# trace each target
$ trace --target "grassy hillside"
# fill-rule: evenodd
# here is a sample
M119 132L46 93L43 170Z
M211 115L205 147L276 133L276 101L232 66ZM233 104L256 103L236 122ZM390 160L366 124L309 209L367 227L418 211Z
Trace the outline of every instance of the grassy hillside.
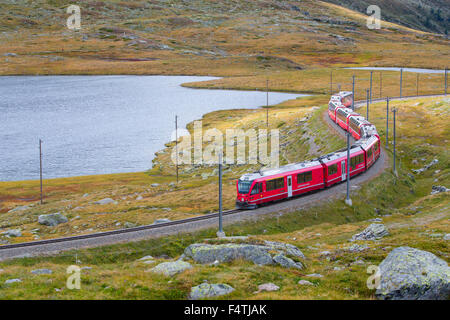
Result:
M448 244L443 235L450 232L449 217L450 197L448 193L430 194L432 185L450 185L448 143L450 137L450 127L443 119L449 118L450 102L448 98L429 98L401 101L391 103L398 108L398 179L388 170L372 181L352 189L353 208L344 205L343 198L329 201L308 209L290 213L277 214L264 220L224 227L228 235L252 235L253 239L275 240L290 243L299 247L306 257L304 270L286 269L276 266L259 266L243 261L221 264L217 266L195 264L194 268L171 278L156 275L147 271L152 267L136 260L148 254L156 257L156 263L178 258L189 244L215 236L216 229L166 238L67 252L50 257L16 259L0 263L0 299L74 299L186 299L190 288L207 280L211 283L227 283L237 290L223 299L374 299L374 291L367 288L367 266L379 264L394 247L405 245L429 251L448 261L449 257ZM368 220L376 217L381 218L391 234L377 241L361 241L356 244L369 247L359 252L349 252L349 239L370 224ZM66 279L66 267L74 263L76 257L80 266L91 267L82 271L81 290L69 290L65 287ZM384 103L378 103L371 106L371 119L383 134L384 116ZM319 136L326 138L327 133L321 129L324 106L315 111L312 119ZM258 284L272 282L281 287L279 291L255 293ZM422 167L434 159L440 161L422 174L413 174L411 170ZM39 268L48 268L54 271L53 275L35 275L30 272ZM3 281L17 277L23 282L5 285ZM297 283L302 279L312 281L315 286L302 286ZM309 278L305 276L311 273L320 273L323 278ZM19 194L19 190L10 185L11 194ZM391 144L388 151L392 157Z
M304 69L358 65L408 66L438 68L444 68L448 60L448 40L440 36L421 32L387 22L381 30L369 30L366 26L366 17L356 12L323 2L310 0L300 1L251 0L244 3L236 0L212 1L199 0L189 1L173 0L131 1L80 1L81 11L81 30L73 31L66 28L68 0L29 1L21 0L2 3L0 15L0 74L178 74L234 76L272 75L277 72L300 72ZM17 54L4 56L9 53Z
M448 0L430 0L426 1L416 0L335 0L325 0L325 1L347 7L348 8L366 14L367 7L371 5L377 5L381 8L382 19L409 27L415 29L431 32L442 33L448 36L450 21L450 8Z

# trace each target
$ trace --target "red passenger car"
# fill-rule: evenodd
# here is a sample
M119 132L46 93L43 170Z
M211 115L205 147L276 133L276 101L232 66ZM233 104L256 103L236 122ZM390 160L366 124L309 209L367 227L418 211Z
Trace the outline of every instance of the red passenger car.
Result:
M345 130L348 130L349 118L352 116L358 116L360 115L352 110L353 109L347 108L338 108L336 112L336 123L340 126Z

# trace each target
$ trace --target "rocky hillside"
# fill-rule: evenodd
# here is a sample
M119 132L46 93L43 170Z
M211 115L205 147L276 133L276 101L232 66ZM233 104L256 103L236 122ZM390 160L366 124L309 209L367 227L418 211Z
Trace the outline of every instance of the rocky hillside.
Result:
M426 1L418 0L334 0L325 0L325 1L347 7L347 8L358 11L366 14L366 10L369 5L378 5L381 9L382 19L412 28L430 32L441 33L447 35L449 31L450 19L450 6L448 0L428 0Z

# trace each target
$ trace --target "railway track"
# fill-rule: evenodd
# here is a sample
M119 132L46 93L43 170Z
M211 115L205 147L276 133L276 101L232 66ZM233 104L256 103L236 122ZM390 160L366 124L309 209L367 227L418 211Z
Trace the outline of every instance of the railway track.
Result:
M61 238L50 239L4 245L0 246L0 261L13 258L33 256L56 253L63 251L140 240L194 231L214 226L219 217L219 213L212 213L205 215L184 219L153 225L147 225L129 228ZM267 207L262 207L253 211L230 210L223 212L224 222L234 222L241 221L245 219L252 219L257 216L279 211L304 208L319 200L328 199L341 193L344 188L342 184L331 188L290 200L280 202ZM384 151L379 160L370 171L372 173L366 172L351 180L356 184L364 182L381 173L387 165L387 159ZM391 100L400 100L414 98L437 96L444 96L442 95L424 95L420 96L391 98ZM355 101L355 106L366 104L366 100ZM372 102L384 101L385 97L380 99L372 99ZM336 125L335 131L340 131ZM333 123L328 122L331 127Z

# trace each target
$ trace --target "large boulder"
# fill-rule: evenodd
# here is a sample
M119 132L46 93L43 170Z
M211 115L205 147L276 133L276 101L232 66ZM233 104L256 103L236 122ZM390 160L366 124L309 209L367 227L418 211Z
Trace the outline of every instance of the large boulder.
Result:
M380 265L380 283L379 287L376 291L376 298L381 299L404 300L421 300L436 299L444 300L450 298L450 269L445 261L437 257L432 253L408 247L398 247L392 251Z
M4 235L10 237L21 237L22 235L21 230L17 229L11 229L9 230L8 230L2 233Z
M305 258L302 252L295 246L278 242L266 241L260 244L235 243L215 244L211 244L201 243L193 244L187 247L184 252L184 256L192 259L198 263L205 264L211 264L217 261L220 263L225 262L230 262L239 259L247 260L259 265L271 265L278 264L287 268L303 268L302 264L293 260L289 256L296 258Z
M162 274L166 276L173 276L186 270L192 268L191 264L187 262L180 260L172 262L165 262L160 264L149 270L152 271L152 272Z
M226 295L236 290L232 287L226 284L214 284L204 283L197 286L191 288L191 290L189 298L193 300L203 299L206 298Z
M360 233L356 234L352 237L350 241L363 240L377 240L389 234L384 224L375 223L373 224L372 224L363 231Z
M43 225L50 226L55 226L59 224L68 222L68 221L67 217L63 216L61 213L57 212L55 213L49 214L39 215L38 220L39 223Z

